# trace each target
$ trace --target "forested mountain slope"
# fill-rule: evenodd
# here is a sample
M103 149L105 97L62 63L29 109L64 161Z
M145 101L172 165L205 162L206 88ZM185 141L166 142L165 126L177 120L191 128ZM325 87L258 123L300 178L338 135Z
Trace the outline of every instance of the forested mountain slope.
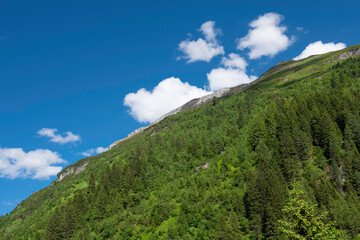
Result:
M360 236L360 70L359 45L342 50L297 61L283 62L272 68L258 80L245 89L224 98L214 100L206 105L170 116L102 154L81 160L61 173L74 171L62 179L26 199L10 214L0 219L0 239L303 239L311 239L352 239ZM84 171L74 174L79 167L84 167Z

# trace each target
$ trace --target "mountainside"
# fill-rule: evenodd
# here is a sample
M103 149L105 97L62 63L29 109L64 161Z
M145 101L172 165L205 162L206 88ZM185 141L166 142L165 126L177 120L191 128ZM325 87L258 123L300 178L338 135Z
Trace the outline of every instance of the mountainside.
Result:
M222 98L228 96L246 88L251 85L249 84L244 84L229 88L225 88L208 95L206 95L200 98L192 99L192 100L177 108L162 116L158 119L153 122L149 125L144 127L139 128L130 133L127 137L119 140L111 144L107 149L108 150L109 150L121 142L125 141L139 133L144 131L149 128L153 126L162 120L169 116L174 115L180 112L193 109L211 102L214 98Z
M83 159L63 170L52 184L24 200L8 215L0 218L0 239L311 239L353 239L360 236L360 44L339 51L311 57L297 61L284 61L273 67L252 84L240 87L198 105L191 102L162 119L128 138L113 145L108 151L96 156Z

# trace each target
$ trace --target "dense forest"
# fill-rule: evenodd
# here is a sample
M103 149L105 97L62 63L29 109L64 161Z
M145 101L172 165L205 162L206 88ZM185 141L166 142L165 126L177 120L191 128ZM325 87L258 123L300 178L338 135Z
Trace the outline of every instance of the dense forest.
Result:
M81 160L72 167L79 166L85 162L89 163L85 171L56 182L25 200L10 215L0 218L0 239L353 239L360 238L360 57L352 57L337 62L339 55L360 47L355 46L347 49L298 61L288 61L274 67L246 89L225 98L217 99L206 105L171 116L102 154Z

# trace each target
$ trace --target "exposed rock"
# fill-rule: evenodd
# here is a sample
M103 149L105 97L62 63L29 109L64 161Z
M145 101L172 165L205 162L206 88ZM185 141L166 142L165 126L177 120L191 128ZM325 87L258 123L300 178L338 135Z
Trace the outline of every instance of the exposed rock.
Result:
M355 57L360 55L360 46L359 48L355 48L341 54L329 60L324 62L324 63L335 62L343 60L351 57Z
M107 151L111 149L115 146L121 142L122 142L134 136L140 132L144 131L145 130L150 127L150 125L148 126L142 127L135 130L129 134L128 135L128 136L113 143L104 151Z
M284 61L280 61L275 65L277 66L285 64L290 62L293 60L286 60Z
M301 62L297 62L293 63L289 66L292 68L293 68L299 65L300 63Z
M343 185L345 184L346 178L345 180L346 174L344 170L343 164L340 164L339 170L340 172L338 178L338 184L339 192L342 196L344 193Z
M148 128L147 125L146 127L142 127L137 129L129 134L128 137L131 137L137 134L138 133L143 131Z
M85 170L88 164L89 164L88 162L84 162L83 164L77 167L76 166L72 166L64 170L62 173L58 174L58 179L55 181L61 181L67 176L71 174L72 175L76 175Z
M197 167L194 169L194 174L196 174L202 167L202 169L206 169L209 168L210 164L211 163L203 163L201 164Z

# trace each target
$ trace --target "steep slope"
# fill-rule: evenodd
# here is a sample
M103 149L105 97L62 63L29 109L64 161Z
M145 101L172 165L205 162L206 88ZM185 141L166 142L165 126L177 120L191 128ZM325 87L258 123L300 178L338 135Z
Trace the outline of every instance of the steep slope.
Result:
M176 114L180 112L193 109L204 105L209 103L215 98L222 98L230 95L240 91L247 88L251 84L244 84L229 88L225 88L208 95L204 96L200 98L192 99L192 100L177 108L162 116L158 119L153 122L149 125L144 127L139 128L130 133L127 137L119 140L111 144L107 149L108 150L109 150L118 144L129 139L139 133L142 132L155 125L159 122L168 117Z
M110 150L102 154L81 160L59 173L59 180L25 200L9 215L0 219L0 239L169 239L210 239L287 238L281 230L279 220L289 217L282 209L289 203L290 191L295 182L305 193L305 201L316 205L317 214L329 212L325 222L332 221L338 230L337 237L355 238L360 232L360 69L359 45L339 51L312 57L303 60L283 62L272 68L251 85L237 92L212 101L202 106L171 115L128 139L119 143Z

